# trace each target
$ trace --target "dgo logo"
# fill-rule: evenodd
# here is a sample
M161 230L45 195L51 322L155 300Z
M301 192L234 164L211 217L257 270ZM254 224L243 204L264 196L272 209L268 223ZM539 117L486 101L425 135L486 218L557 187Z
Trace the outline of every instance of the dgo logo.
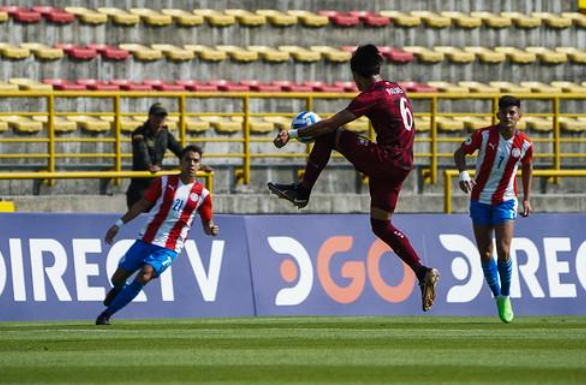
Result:
M360 297L365 287L367 277L376 294L384 300L391 303L402 302L410 296L413 290L415 281L414 273L403 263L402 281L396 286L389 285L381 275L380 266L381 258L386 254L390 253L391 249L381 241L377 239L372 243L368 250L366 261L360 260L347 261L343 263L341 270L341 277L350 280L349 284L345 286L339 285L331 274L330 263L333 257L338 253L350 252L355 238L351 236L334 236L327 239L322 243L316 259L316 272L314 268L311 257L301 243L291 237L267 237L268 243L274 252L288 256L280 263L280 275L285 282L294 286L283 288L276 295L275 302L276 306L293 306L301 304L311 293L317 273L317 279L328 297L337 303L348 304L356 302Z

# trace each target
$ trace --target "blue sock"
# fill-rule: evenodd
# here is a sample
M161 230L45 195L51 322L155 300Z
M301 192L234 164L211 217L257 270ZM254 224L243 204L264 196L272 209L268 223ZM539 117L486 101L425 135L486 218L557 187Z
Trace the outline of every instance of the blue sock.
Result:
M140 292L144 286L139 282L135 280L130 284L125 286L122 290L114 299L110 305L105 311L110 315L112 315L130 303Z
M501 293L504 296L510 296L510 291L512 272L512 262L510 258L506 261L499 260L498 265L498 269L502 286Z
M494 259L490 259L490 262L482 262L482 267L485 279L491 290L495 298L502 293L499 284L498 276L497 265Z

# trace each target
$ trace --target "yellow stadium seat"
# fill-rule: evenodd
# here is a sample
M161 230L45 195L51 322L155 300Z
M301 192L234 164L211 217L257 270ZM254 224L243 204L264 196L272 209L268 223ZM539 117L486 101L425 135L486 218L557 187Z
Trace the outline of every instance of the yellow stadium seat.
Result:
M5 132L8 131L9 127L7 121L2 120L2 117L0 117L0 134Z
M525 51L518 48L512 47L496 47L495 51L504 53L510 61L516 64L529 64L534 63L537 59L537 54Z
M527 87L531 88L531 91L537 93L562 93L563 91L561 87L557 87L540 82L534 81L528 81L526 82L520 82L521 86Z
M235 17L238 22L242 25L246 27L257 27L262 26L266 24L266 17L262 15L256 14L246 10L242 9L228 9L224 12L227 14Z
M32 52L27 48L21 47L17 47L6 43L0 43L0 53L2 56L4 58L12 60L22 60L28 58Z
M414 46L403 47L403 50L409 52L413 53L420 61L427 63L438 63L443 61L445 56L443 53L434 51L424 47Z
M564 131L571 133L582 133L586 131L586 118L578 118L560 117L559 120L560 128Z
M421 18L417 16L411 15L404 12L384 10L380 12L380 15L391 18L393 24L405 28L409 28L418 27L421 23Z
M298 21L298 17L290 14L286 14L282 12L275 10L270 10L264 9L262 10L257 10L256 13L260 15L265 16L270 23L275 26L280 27L288 27L297 25Z
M290 60L291 56L289 53L277 50L271 47L265 46L249 46L246 48L250 51L258 53L259 57L268 62L278 63L282 62L286 62Z
M171 16L176 23L180 26L185 27L192 27L199 26L203 24L204 20L203 16L190 13L184 10L178 9L163 9L161 12L165 15Z
M454 93L467 93L469 92L468 88L460 86L455 85L451 83L443 81L434 81L426 83L430 86L437 89L441 92Z
M43 124L41 122L33 120L32 118L14 115L9 116L1 116L0 121L6 122L11 129L15 132L19 134L35 134L41 132L43 128Z
M186 130L188 133L199 134L203 133L209 130L210 128L210 123L206 121L201 120L194 117L187 117L185 122L186 124Z
M227 134L233 134L242 131L242 123L233 120L229 118L216 116L204 116L199 118L203 121L209 122L210 126L214 128L218 133Z
M67 116L67 120L71 121L76 123L79 128L90 133L98 134L99 133L103 133L109 131L111 127L111 123L91 116L78 115L74 116Z
M309 11L301 10L291 10L286 12L288 14L297 17L303 26L313 28L319 28L327 26L329 23L329 18L326 16L321 16Z
M172 24L173 20L172 16L150 9L146 8L131 8L130 11L133 14L138 15L142 19L144 23L150 26L157 27L161 27L168 26Z
M254 134L265 134L273 132L275 128L275 124L271 122L266 121L260 117L249 117L249 122L250 132ZM243 117L233 117L232 120L241 124L245 123Z
M536 18L540 18L548 27L556 29L564 29L568 28L572 26L572 18L567 18L562 15L557 15L552 13L546 12L534 12L531 15Z
M532 92L531 88L526 86L522 86L518 84L513 83L504 81L492 81L488 83L492 87L498 88L501 92L508 93L530 93Z
M576 48L572 47L559 47L555 48L556 53L557 52L565 53L572 62L578 64L586 64L586 51L580 50Z
M557 88L561 88L564 93L574 93L585 94L586 92L586 86L582 86L578 84L573 82L563 81L555 81L550 83L552 86Z
M482 19L481 17L469 15L462 12L450 11L441 12L441 16L450 18L455 25L461 28L470 29L478 28L482 26Z
M316 62L320 60L322 55L318 52L311 51L301 47L297 46L278 46L280 51L289 53L296 61L303 62Z
M279 130L286 130L290 128L292 119L290 117L278 116L265 116L263 119L267 122L273 123L275 127Z
M477 55L481 62L491 64L503 63L506 59L506 55L501 52L497 52L487 48L483 47L465 47L463 50L466 52L475 53L473 54Z
M473 131L482 128L489 127L492 123L492 119L489 117L454 117L454 119L463 123L466 130Z
M9 83L8 82L0 81L0 91L18 91L19 89L18 85Z
M83 7L66 7L65 10L70 13L72 13L85 24L97 25L106 23L108 20L108 16L102 13L97 12Z
M350 61L352 54L349 52L344 51L328 46L312 46L309 50L322 54L328 62L342 63Z
M18 86L19 90L30 91L52 91L53 89L52 85L40 83L36 81L30 79L24 78L11 78L8 83Z
M431 130L431 117L429 116L414 116L416 131L419 132L426 132Z
M499 88L488 85L480 82L474 81L460 81L459 83L458 81L458 86L465 87L471 92L480 93L498 93L500 92Z
M196 15L202 16L211 26L220 28L227 27L234 25L236 21L235 17L212 9L196 9L192 11Z
M163 52L160 50L153 49L143 45L139 44L121 44L120 48L128 51L132 54L135 59L142 61L153 61L160 60L163 56Z
M436 118L437 126L438 131L449 133L462 131L465 127L463 121L448 117L440 116Z
M510 17L517 28L529 29L541 27L542 23L541 18L531 16L523 14L519 12L502 12L501 15L506 17Z
M139 127L141 123L139 123L131 117L127 116L120 116L120 129L122 133L126 133L128 134L132 132ZM101 116L100 119L110 123L111 127L114 128L115 119L114 116Z
M512 24L512 19L509 17L485 11L481 11L479 12L472 12L470 16L481 18L483 22L486 26L490 28L496 29L509 28Z
M226 52L215 49L202 45L185 45L184 48L191 51L199 58L206 61L217 62L225 60L228 57Z
M240 47L231 45L220 45L215 47L218 50L224 52L233 60L246 63L251 62L258 61L259 55L257 52L246 50Z
M35 56L39 60L57 60L63 58L64 54L63 50L59 48L53 48L41 43L22 43L19 45L23 48L29 49Z
M433 51L439 52L445 54L449 58L451 62L463 64L467 63L471 63L475 61L475 54L471 52L467 52L459 48L448 46L435 46Z
M184 49L173 45L167 44L153 44L151 47L155 50L161 51L166 56L168 60L175 61L187 61L192 60L195 56L194 52L190 50Z
M7 22L9 19L9 15L8 13L4 11L0 11L0 23Z
M522 119L526 121L527 128L528 128L536 132L544 133L548 133L553 131L553 122L550 118L539 117L527 116Z
M527 47L526 50L528 52L535 53L540 60L544 63L549 64L563 64L567 62L568 58L567 54L560 52L555 51L544 47Z
M582 28L586 28L586 15L578 12L565 12L561 14L562 16L563 17L571 19L574 25Z
M451 18L449 17L442 16L439 14L429 11L411 11L411 15L418 17L420 17L423 21L428 27L441 29L442 28L446 28L451 26Z
M9 213L16 212L15 202L13 201L8 201L0 200L0 212Z
M61 116L54 116L53 124L54 132L59 134L70 133L76 130L77 126L75 122L70 121L65 118ZM48 130L48 116L36 116L32 117L33 121L41 122L43 126Z
M344 127L350 131L358 133L364 133L368 132L370 125L368 118L364 116L351 122L346 124Z
M140 17L125 10L113 7L102 7L97 9L97 11L105 15L112 19L115 24L126 26L131 26L136 25L140 22Z

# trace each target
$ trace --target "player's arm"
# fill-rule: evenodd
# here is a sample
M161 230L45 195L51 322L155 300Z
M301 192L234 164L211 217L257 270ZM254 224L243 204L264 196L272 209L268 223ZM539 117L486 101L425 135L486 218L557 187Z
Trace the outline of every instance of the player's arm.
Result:
M213 219L212 206L211 196L212 195L208 194L201 205L198 209L201 219L202 226L205 234L211 236L215 236L219 234L219 226L214 223Z
M474 182L469 175L467 171L466 158L466 154L462 148L458 148L454 153L454 161L457 168L460 173L459 176L459 188L466 193L471 192L474 186Z
M520 214L524 217L528 217L531 213L532 209L530 202L530 196L532 184L532 174L533 168L531 159L528 161L523 163L521 173L522 171L522 181L524 193L523 202L523 212Z
M291 138L295 137L310 138L317 138L332 132L348 123L357 119L358 117L348 110L345 109L328 118L322 120L310 126L296 130L282 130L277 136L274 141L275 146L278 148L285 146Z

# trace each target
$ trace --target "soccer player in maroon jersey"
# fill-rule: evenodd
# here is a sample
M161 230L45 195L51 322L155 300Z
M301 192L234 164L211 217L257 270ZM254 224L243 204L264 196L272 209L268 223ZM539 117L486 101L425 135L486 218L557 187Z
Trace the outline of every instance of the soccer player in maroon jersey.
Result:
M406 235L392 225L392 218L403 182L413 168L413 142L415 134L415 125L411 104L405 92L398 84L381 79L380 72L383 59L375 45L362 45L353 54L350 64L354 80L361 93L343 110L331 117L299 130L282 130L274 140L275 147L281 148L286 145L291 138L315 138L316 140L308 161L303 179L300 184L284 184L268 183L271 192L301 208L308 204L311 191L321 172L327 164L334 148L354 165L356 169L368 176L371 200L370 219L373 232L391 248L416 274L421 290L423 311L428 311L434 304L436 293L435 287L440 273L435 269L424 266ZM368 116L376 133L376 143L342 128L346 124L362 116Z
M521 100L506 94L499 99L498 124L475 131L454 153L454 161L460 172L459 183L461 189L466 193L471 192L470 214L473 224L473 228L485 278L495 298L500 318L505 323L513 322L514 314L509 296L512 272L512 264L509 253L514 231L514 220L517 216L518 203L517 198L516 176L517 168L521 165L524 194L522 217L528 217L532 209L529 199L532 179L532 159L533 147L531 141L521 132L517 130L517 124L521 117ZM466 154L471 154L478 150L475 182L471 179L466 169ZM495 235L498 264L493 260L493 231Z
M103 302L107 308L96 319L96 325L110 325L110 317L131 302L149 281L160 276L172 263L180 253L195 217L199 213L204 231L207 235L216 236L219 232L219 227L214 224L210 192L196 180L196 174L200 167L202 151L197 145L185 146L181 154L181 175L165 176L155 179L140 201L134 204L106 233L105 242L111 245L120 228L140 214L152 209L149 220L133 246L128 250L111 279L113 286ZM138 272L133 282L128 285L126 281L136 270Z

